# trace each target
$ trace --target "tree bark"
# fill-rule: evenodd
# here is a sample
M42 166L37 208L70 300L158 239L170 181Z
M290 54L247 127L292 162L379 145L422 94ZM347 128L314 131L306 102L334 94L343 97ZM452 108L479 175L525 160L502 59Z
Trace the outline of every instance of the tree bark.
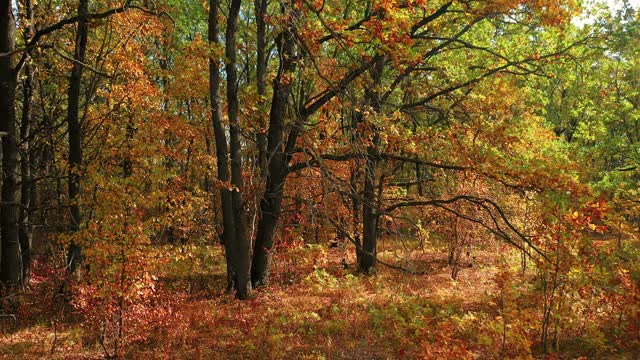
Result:
M88 34L88 21L86 17L88 13L88 0L79 0L77 13L80 18L77 24L74 61L68 88L68 101L67 114L69 145L69 153L68 157L69 171L68 191L70 204L70 231L75 232L80 230L82 221L80 200L81 190L80 186L83 156L82 151L82 127L79 114L79 104L81 93L81 84ZM80 266L83 260L81 245L73 241L69 246L67 258L68 270L72 273L79 275Z
M30 142L31 122L32 82L33 76L31 67L28 64L25 68L25 79L23 85L23 101L21 127L21 139L22 147L20 167L21 169L21 202L21 209L19 217L19 238L21 253L23 283L28 285L30 278L31 251L32 239L32 229L30 220L32 187L31 170L30 162L33 158L30 153Z
M374 61L368 62L348 73L332 88L311 103L296 109L296 123L291 129L284 145L284 137L285 121L290 94L294 79L293 74L299 60L297 51L295 19L296 15L289 1L283 1L283 10L288 16L289 25L276 39L280 61L278 73L273 83L273 95L269 119L267 154L268 161L266 187L260 202L260 216L256 235L251 273L253 286L263 286L268 284L270 260L270 252L273 247L275 230L279 220L286 178L290 171L289 163L295 150L297 140L307 119L324 105L336 96L344 91L350 83L370 68Z
M283 143L284 137L285 121L290 94L293 83L293 73L296 67L296 44L294 35L296 30L293 25L293 18L291 18L290 25L278 36L278 51L281 59L278 73L273 83L273 95L269 119L267 154L268 158L266 188L260 202L260 215L253 252L253 258L251 270L251 277L254 286L268 286L271 250L273 248L275 231L280 215L285 179L288 173L288 166ZM288 11L288 7L284 7L284 11ZM299 129L291 129L297 133Z
M219 59L213 57L209 59L210 81L209 87L212 122L215 144L217 164L217 179L224 184L229 184L230 178L227 140L222 121L222 110L220 90L220 72ZM231 247L235 238L235 229L232 204L231 199L231 191L224 187L220 187L220 194L223 223L222 241L225 247L225 256L227 264L227 290L230 291L234 286L234 270L233 265L235 261ZM208 40L210 44L219 45L218 34L218 9L220 4L220 0L212 0L210 4L208 31Z
M357 249L361 247L362 243L360 235L360 221L361 205L359 187L358 187L361 171L360 159L355 159L351 169L350 183L351 189L351 209L353 213L352 223L354 244ZM355 135L357 126L353 120L352 122L352 134L351 139L352 143L355 142ZM356 250L356 258L358 265L361 260L361 252Z
M254 3L256 15L256 66L256 73L257 93L259 97L259 103L262 104L265 102L266 92L266 78L267 60L266 37L266 23L265 19L267 8L267 0L255 0ZM257 166L259 168L261 176L266 176L267 158L267 136L263 129L266 125L262 115L260 118L260 128L256 135L258 149Z
M367 146L367 152L365 156L365 162L363 192L363 200L362 204L363 208L362 218L363 224L363 230L362 249L355 249L360 253L358 257L359 261L358 265L359 271L366 274L370 274L374 271L376 264L377 249L378 223L379 213L375 193L375 182L379 159L380 131L375 125L371 124L369 129L373 134L371 144ZM384 57L380 57L370 72L374 85L365 91L365 103L372 107L374 113L381 113L381 106L379 93L384 67L386 61Z
M30 278L31 252L32 242L32 233L31 218L34 188L33 180L31 178L31 170L35 157L30 148L31 128L32 124L33 92L33 67L29 64L25 64L25 77L23 85L23 97L21 127L20 131L21 135L22 153L21 158L21 202L22 208L20 213L19 226L19 237L22 260L23 283L28 285ZM24 32L25 40L29 39L34 35L33 22L34 24L33 9L33 5L31 0L25 0L25 17L28 24Z
M376 265L377 231L377 220L378 216L376 208L375 191L375 179L378 161L376 157L377 153L377 147L380 139L377 133L375 133L372 145L368 147L365 161L363 195L363 211L362 215L363 227L363 235L362 248L358 257L359 261L358 267L361 272L368 274L372 272Z
M15 36L16 24L13 12L12 0L0 0L0 52L8 55L0 57L0 132L4 133L2 139L2 172L4 176L1 189L0 208L0 236L2 253L1 257L0 280L8 287L14 287L20 283L22 273L19 234L19 211L18 196L19 188L17 180L18 168L18 160L16 116L14 104L16 89L16 72L13 66L13 58L12 53L15 49Z
M231 184L234 188L231 194L231 200L234 224L234 240L230 247L234 255L233 271L236 296L240 299L247 299L251 292L250 269L250 243L246 231L245 206L243 198L242 149L240 135L238 89L238 82L236 54L236 37L241 0L231 0L225 37L225 50L226 60L225 69L227 77L227 112L229 124Z

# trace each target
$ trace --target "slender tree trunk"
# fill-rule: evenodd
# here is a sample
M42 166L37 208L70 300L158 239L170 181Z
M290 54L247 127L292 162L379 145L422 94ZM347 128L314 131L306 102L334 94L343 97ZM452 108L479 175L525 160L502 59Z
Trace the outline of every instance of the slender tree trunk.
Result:
M367 146L367 151L365 159L363 194L363 212L362 216L363 226L363 231L362 248L356 251L360 251L359 262L358 266L360 271L366 274L372 273L376 265L379 210L377 204L375 193L376 174L379 160L380 131L375 125L371 124L370 129L373 133L373 138L370 145ZM385 64L385 58L381 57L370 71L373 82L373 86L365 91L365 103L369 104L375 113L381 113L381 107L378 90L381 84L382 76Z
M230 158L231 184L234 188L231 194L231 200L234 224L234 240L230 247L233 253L234 283L236 295L239 299L247 299L251 291L250 270L250 242L248 238L246 229L245 208L243 197L242 148L241 143L239 118L238 83L236 52L236 37L241 0L232 0L229 9L225 39L225 50L226 60L225 69L227 77L227 113L229 121Z
M304 124L307 118L338 94L345 90L346 86L368 69L371 63L366 64L350 73L332 90L306 107L298 106L296 123L291 129L285 143L284 138L285 120L296 67L299 60L295 35L297 31L295 25L297 16L290 1L282 1L281 4L284 12L287 16L288 27L275 39L280 60L278 73L273 83L273 95L269 119L269 127L267 137L267 174L266 187L260 202L260 214L254 247L251 275L254 286L262 286L268 284L271 249L273 248L275 230L279 220L286 177L289 173L289 162L293 155L298 137L302 133Z
M363 224L363 240L362 247L359 258L359 270L366 274L371 273L376 265L377 227L377 220L378 216L376 206L375 191L375 181L377 165L378 161L376 157L377 153L377 145L379 142L379 135L376 133L373 140L373 145L369 146L367 152L367 156L365 160L363 195L363 214L362 218Z
M266 95L266 73L267 65L266 42L266 23L265 19L267 8L267 0L255 0L254 2L256 17L257 36L256 51L256 69L257 91L260 104L264 104ZM267 139L266 132L262 129L266 127L266 123L261 115L260 122L261 129L257 132L256 137L258 148L258 152L257 165L263 177L266 173L267 161Z
M422 169L420 164L416 162L415 167L415 173L417 184L418 195L420 196L424 196L422 173ZM413 134L415 135L417 132L417 123L413 123Z
M281 211L281 207L285 181L288 172L287 155L283 149L285 121L290 94L293 83L292 78L296 67L295 56L296 44L294 35L296 30L294 26L289 26L278 36L278 50L281 60L278 73L273 83L273 95L269 119L267 154L268 159L266 188L260 203L260 216L253 252L253 260L251 270L251 277L254 286L264 286L268 285L271 251L273 247L275 231ZM294 142L299 129L292 129L292 137ZM284 12L288 11L288 7L284 6ZM293 24L292 17L289 24ZM294 16L290 12L289 16Z
M15 30L16 24L13 12L12 0L0 0L0 53L10 54L0 57L0 131L2 135L2 170L3 178L0 201L0 238L2 245L0 280L8 287L16 286L20 283L22 274L19 235L19 210L18 197L19 187L17 182L18 166L18 160L16 116L14 104L16 88L16 73L13 67L13 57L11 53L15 50Z
M352 223L354 240L356 249L361 248L362 244L360 234L360 223L361 205L359 187L360 171L360 159L355 159L351 172L350 181L351 201L353 216ZM356 260L359 265L361 259L361 252L356 250ZM356 141L355 140L356 126L351 129L353 130L352 142Z
M21 166L21 207L19 223L19 236L22 261L23 283L28 285L30 278L31 251L32 243L32 230L30 218L32 201L31 197L32 193L31 164L33 157L30 151L30 142L31 124L32 118L31 114L32 90L32 84L33 76L31 67L28 64L25 68L25 79L23 85L23 100L21 130L21 139L22 147L20 168Z
M217 164L217 179L224 184L229 184L230 178L227 139L222 121L222 110L220 90L220 70L219 59L215 58L210 58L209 62L210 78L210 88L209 86L212 123L214 134ZM235 239L235 229L231 195L231 191L223 186L220 190L220 194L223 222L223 229L222 238L225 249L225 254L227 265L227 290L230 291L235 285L235 272L234 267L235 261L232 245ZM220 0L213 0L210 4L208 35L208 39L211 44L218 45L218 9L220 4Z
M127 149L125 156L123 160L123 178L128 178L132 176L133 172L133 161L130 155L132 151L133 144L132 144L135 133L135 126L132 117L126 125L126 141L125 145Z
M81 93L81 83L87 43L88 31L88 21L85 19L80 19L77 24L74 60L68 91L68 105L67 112L69 147L69 174L68 189L70 205L70 213L71 217L70 228L73 232L79 231L82 223L80 199L81 191L80 187L83 156L82 151L82 126L80 122L79 109L79 104ZM68 269L71 273L79 274L80 266L83 260L81 245L73 241L69 247L67 259ZM78 7L78 16L86 16L88 13L88 0L79 0Z
M32 124L33 92L33 67L28 63L25 67L25 77L23 85L23 104L22 108L21 133L22 152L21 161L21 202L22 208L20 213L19 230L19 235L22 259L23 283L28 286L30 278L31 252L32 242L31 209L33 201L32 197L34 188L33 180L31 178L31 169L35 157L30 148L31 128ZM25 39L30 39L33 35L33 5L31 0L25 0L25 6L26 20L28 24L25 30Z

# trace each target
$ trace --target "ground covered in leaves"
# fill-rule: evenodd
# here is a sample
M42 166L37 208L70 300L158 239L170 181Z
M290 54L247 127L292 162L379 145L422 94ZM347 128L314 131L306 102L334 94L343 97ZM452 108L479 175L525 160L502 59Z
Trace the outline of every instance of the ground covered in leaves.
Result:
M345 247L328 248L324 245L301 245L281 253L275 258L271 286L255 292L251 300L238 301L225 292L225 267L221 248L213 246L196 245L156 249L168 256L151 278L154 284L150 290L141 290L139 301L124 304L122 311L101 303L91 304L90 287L79 286L70 304L50 284L57 273L43 261L38 262L30 290L21 296L12 314L1 318L0 357L9 359L36 358L69 359L95 359L113 356L141 359L238 359L253 358L276 359L388 359L411 358L441 359L542 358L591 358L632 359L632 353L615 347L615 340L602 333L590 333L590 320L584 319L582 334L565 334L545 356L538 347L539 320L536 316L540 301L529 289L534 271L518 276L518 256L503 257L511 251L504 248L471 254L476 257L462 268L456 280L452 280L445 251L428 250L397 252L381 250L379 255L382 260L411 270L402 271L381 265L373 276L362 276L354 272L354 257ZM113 354L112 350L119 326L122 330L123 354Z

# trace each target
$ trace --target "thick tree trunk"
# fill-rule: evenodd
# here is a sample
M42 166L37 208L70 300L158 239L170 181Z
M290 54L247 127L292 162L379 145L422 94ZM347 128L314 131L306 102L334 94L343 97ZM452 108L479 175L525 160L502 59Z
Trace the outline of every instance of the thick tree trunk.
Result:
M69 85L68 94L68 105L67 112L69 147L69 173L68 190L70 205L70 228L74 233L80 229L82 221L80 199L81 191L80 187L82 166L82 126L80 122L79 105L81 93L81 83L87 43L88 31L88 22L86 18L78 21L76 34L76 38L74 58L76 60L73 64ZM67 258L68 270L72 273L78 274L83 258L81 245L73 241L69 248ZM78 16L86 16L88 13L88 0L79 0L78 11Z
M230 4L225 40L225 53L227 62L225 68L227 79L227 109L230 131L230 153L231 183L234 188L231 194L231 199L233 214L235 238L230 247L234 254L234 282L237 298L242 299L247 299L251 291L250 270L250 242L247 235L243 191L242 156L241 136L239 120L238 81L236 55L236 36L241 0L232 0Z
M278 48L281 61L278 73L273 83L273 95L269 119L267 154L268 159L266 188L260 203L260 217L253 252L253 259L251 269L251 277L254 286L264 286L268 285L271 251L273 247L275 231L281 211L281 206L285 181L288 172L287 155L283 147L285 121L290 92L293 84L292 77L296 67L295 56L295 28L291 26L283 31L276 41L279 41ZM288 142L295 142L299 129L293 129L291 138Z
M280 216L284 182L286 175L286 169L277 169L274 163L283 161L273 156L269 164L269 170L266 190L260 202L260 217L257 230L253 253L253 259L251 269L251 276L254 287L263 286L268 285L268 281L270 269L271 253L274 243L274 237L277 224Z
M0 57L0 132L4 133L2 139L2 170L3 178L0 201L0 238L2 245L0 280L8 287L16 286L20 283L22 274L19 238L19 211L18 196L19 188L17 180L18 168L17 130L14 104L16 88L16 75L13 65L13 57L11 53L15 50L15 19L13 13L12 0L0 0L0 53L10 54Z

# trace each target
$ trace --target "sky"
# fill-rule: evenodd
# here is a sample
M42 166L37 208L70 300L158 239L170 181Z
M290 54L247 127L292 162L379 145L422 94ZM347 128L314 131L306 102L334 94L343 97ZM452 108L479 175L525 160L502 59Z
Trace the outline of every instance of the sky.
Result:
M586 18L574 18L572 23L578 26L582 26L583 25L591 22L596 19L592 17L588 17ZM611 8L615 11L617 9L621 8L622 0L604 0L609 6ZM640 9L640 0L628 0L631 6L637 10ZM600 0L587 0L586 3Z
M629 0L629 3L636 9L640 8L640 0ZM611 7L612 5L615 9L617 3L621 3L620 2L619 0L608 0L606 1Z

